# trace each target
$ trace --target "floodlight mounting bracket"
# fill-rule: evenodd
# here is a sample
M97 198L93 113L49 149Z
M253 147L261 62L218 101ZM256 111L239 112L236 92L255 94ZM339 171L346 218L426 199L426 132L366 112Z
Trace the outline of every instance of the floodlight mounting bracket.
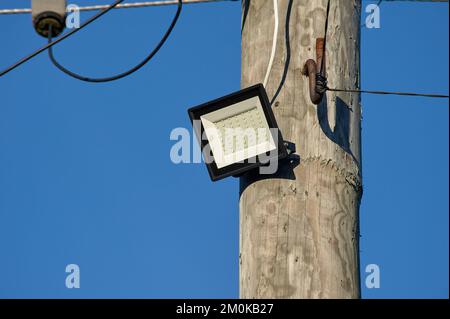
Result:
M283 142L286 148L288 156L290 156L296 153L296 145L294 143L286 141Z
M284 159L282 160L291 160L295 158L296 150L296 144L288 141L283 141L283 145L285 146L287 153L287 157ZM245 172L240 174L234 175L231 177L238 178L239 178L246 174L248 172ZM257 169L256 167L255 169Z

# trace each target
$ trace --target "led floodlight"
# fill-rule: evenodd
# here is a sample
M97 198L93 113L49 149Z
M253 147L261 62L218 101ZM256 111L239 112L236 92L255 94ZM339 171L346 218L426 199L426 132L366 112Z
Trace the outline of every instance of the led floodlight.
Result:
M254 86L190 109L188 112L194 127L211 179L215 181L231 176L235 176L264 165L268 165L273 161L277 161L287 156L287 151L280 133L265 90L262 84Z

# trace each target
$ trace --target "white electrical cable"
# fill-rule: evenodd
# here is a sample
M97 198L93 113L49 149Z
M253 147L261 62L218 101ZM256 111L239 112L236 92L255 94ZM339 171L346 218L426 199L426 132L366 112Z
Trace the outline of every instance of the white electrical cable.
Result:
M268 67L263 84L265 88L266 87L269 79L274 60L276 52L277 45L278 31L279 26L278 7L278 0L273 0L274 6L274 30L273 41L272 50L270 58Z

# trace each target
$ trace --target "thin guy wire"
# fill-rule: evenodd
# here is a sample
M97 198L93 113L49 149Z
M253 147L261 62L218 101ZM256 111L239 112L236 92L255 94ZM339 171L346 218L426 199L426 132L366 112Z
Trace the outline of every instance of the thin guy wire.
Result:
M157 6L161 6L176 5L178 2L175 0L169 0L167 1L151 1L130 3L120 4L115 7L115 9L121 9L140 8ZM0 10L0 15L24 14L28 14L32 12L31 8L25 8L21 9L4 9ZM209 3L231 1L231 2L239 0L184 0L183 3L186 4ZM94 5L92 6L84 6L79 8L80 11L93 11L107 9L110 5Z
M347 89L349 90L341 89L335 89L327 88L327 91L337 92L358 93L370 94L385 95L389 95L410 96L420 97L439 98L444 98L448 99L450 95L432 94L427 94L408 92L401 92L379 91L361 90L357 90Z
M369 90L347 89L340 89L330 88L327 86L325 86L326 91L338 92L355 93L371 94L384 95L388 95L411 96L419 97L438 98L449 98L449 95L431 94L426 94L411 92L399 92L379 91ZM325 76L324 71L324 62L326 54L326 44L328 29L329 20L330 4L331 0L328 0L326 14L325 26L324 45L324 56L321 62L320 69L320 75ZM379 0L379 5L381 2Z
M326 11L325 30L324 38L323 51L323 57L321 60L321 62L319 74L323 76L325 76L324 71L324 62L326 58L326 49L328 28L329 20L330 4L331 0L328 0Z

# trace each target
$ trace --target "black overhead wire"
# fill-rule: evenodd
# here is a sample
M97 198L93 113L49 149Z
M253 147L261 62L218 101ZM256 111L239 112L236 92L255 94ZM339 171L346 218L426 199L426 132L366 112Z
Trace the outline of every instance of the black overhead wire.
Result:
M290 20L293 4L293 0L290 0L288 6L286 16L285 29L285 33L286 55L286 60L283 73L282 78L279 85L277 90L272 99L270 103L272 106L274 102L275 102L283 87L285 83L288 74L291 57L290 33Z
M89 82L94 83L101 83L114 81L125 77L137 71L147 64L158 52L162 47L170 35L176 24L181 13L183 4L182 0L178 0L178 7L175 15L168 29L154 49L138 64L132 68L126 71L116 75L107 77L99 78L93 78L81 75L78 74L69 70L59 63L54 56L52 47L49 47L48 51L49 57L52 63L60 70L66 74L72 77L81 81ZM50 26L49 38L48 39L50 45L52 42L52 35L51 28Z
M250 7L250 1L252 0L243 0L242 3L242 17L243 15L241 26L241 36L243 32L246 24L246 22Z
M324 62L326 58L326 50L327 38L328 30L329 18L330 6L331 1L329 0L328 1L326 11L325 30L323 48L324 52L323 53L323 58L321 59L321 63L319 69L319 74L324 77L325 77L324 71L325 73L324 66Z
M61 42L71 36L99 18L124 1L125 0L117 0L108 7L102 10L81 24L80 28L75 28L54 41L51 41L46 45L21 59L9 67L0 72L0 78L16 68L25 63L46 50L48 50L52 60L62 71L83 81L101 82L103 80L109 80L109 81L126 76L136 71L146 64L160 49L171 32L180 14L182 4L182 0L179 0L177 13L171 25L161 41L145 60L135 67L128 71L114 77L99 79L93 79L81 76L78 75L66 69L55 60L53 54L50 49L55 45ZM317 84L322 84L325 91L356 93L381 94L388 95L417 96L439 98L450 98L446 95L413 93L399 92L377 91L372 91L356 89L342 89L330 88L327 86L326 79L322 75L324 71L324 64L322 59L320 70L318 81L324 81ZM330 0L328 0L326 21L325 26L325 31L324 42L326 43L330 6ZM290 50L289 39L289 31L287 28L287 45ZM250 0L245 1L248 7ZM283 86L284 80L282 80L280 86ZM276 94L278 94L281 88L279 88ZM238 0L229 0L233 2ZM380 0L379 4L384 1ZM243 24L245 26L245 18ZM276 96L275 96L272 102L275 100ZM285 78L286 74L282 76ZM385 1L392 1L390 0L384 0ZM290 9L288 13L290 15Z
M320 70L318 76L318 81L319 87L323 86L319 89L323 89L325 91L337 92L356 93L374 94L381 95L388 95L411 96L419 97L440 98L449 98L449 95L433 94L428 94L405 92L380 91L369 90L353 89L349 89L329 88L326 80L324 66L324 62L325 58L323 58L321 63ZM328 0L327 6L325 26L324 45L324 51L326 51L326 45L328 29L329 20L330 6L331 0ZM323 56L325 57L326 52Z
M79 28L75 28L65 34L59 38L52 42L42 47L34 52L23 58L4 70L0 72L0 77L3 76L18 67L46 50L47 50L55 45L71 36L99 18L111 10L119 4L125 0L116 0L111 6L107 8L100 11L96 14L87 20L82 24L81 24Z

